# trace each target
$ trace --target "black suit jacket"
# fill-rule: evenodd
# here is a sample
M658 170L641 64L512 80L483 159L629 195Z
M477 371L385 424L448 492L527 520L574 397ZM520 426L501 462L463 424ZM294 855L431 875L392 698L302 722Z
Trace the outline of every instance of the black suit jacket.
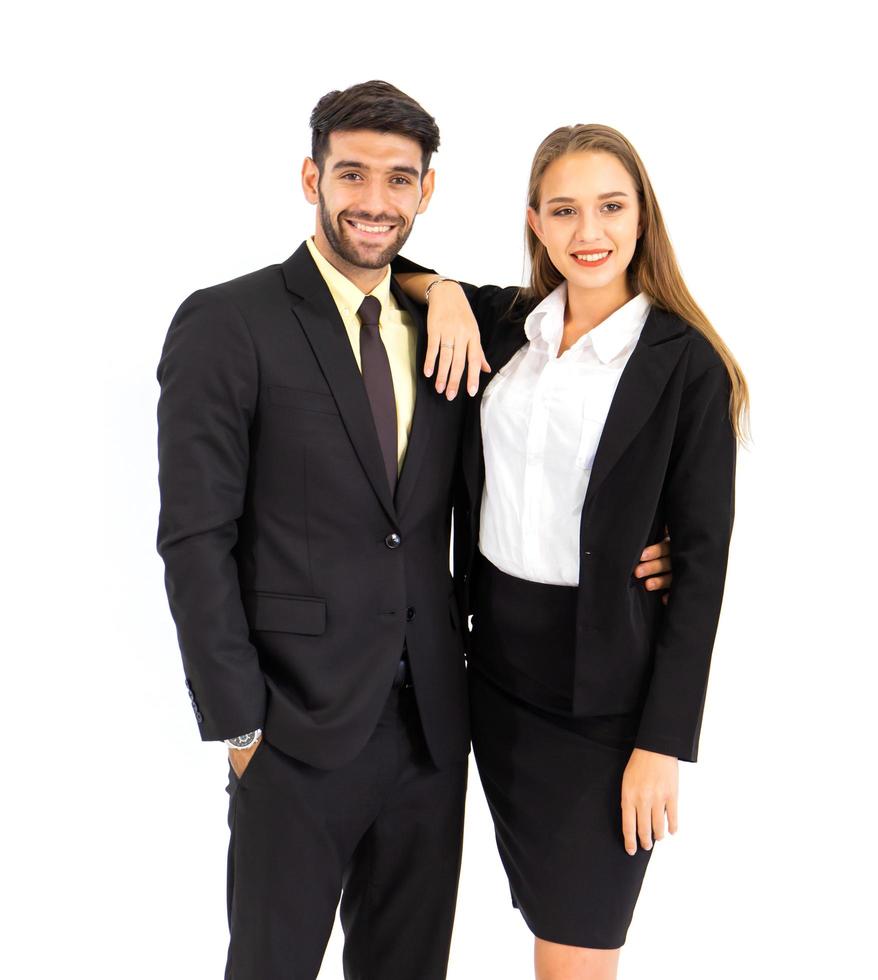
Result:
M169 329L158 370L161 393L158 408L161 509L157 547L165 563L167 594L178 632L187 685L203 739L223 739L262 727L269 741L288 754L320 768L335 768L354 758L375 727L405 644L407 648L421 718L433 760L441 767L466 756L468 738L463 645L449 568L450 521L464 402L448 403L421 374L427 336L422 314L393 283L394 294L415 320L419 334L416 404L407 452L394 497L389 488L367 396L345 328L325 283L304 244L285 262L192 294L180 307Z
M577 632L571 710L576 716L640 713L638 747L696 761L710 661L720 611L734 511L735 440L729 416L730 379L720 358L703 335L674 315L653 307L619 382L594 461L581 516ZM464 428L463 465L468 502L459 508L455 529L456 568L462 610L471 612L469 590L484 478L479 410L481 394L493 375L482 374L479 397L468 405ZM527 340L523 324L534 303L514 302L518 289L464 285L480 326L488 362L496 373ZM661 539L666 525L671 535L673 582L667 607L632 574L644 546ZM397 271L425 271L403 260L393 264Z

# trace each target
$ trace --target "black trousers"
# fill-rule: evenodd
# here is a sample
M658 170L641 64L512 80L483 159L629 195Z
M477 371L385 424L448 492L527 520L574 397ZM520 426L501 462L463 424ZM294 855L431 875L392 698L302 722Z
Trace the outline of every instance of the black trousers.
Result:
M230 767L228 902L230 940L225 980L313 980L317 976L341 896L341 919L345 934L344 973L347 980L440 980L445 977L459 877L468 760L439 771L430 760L411 687L393 688L372 739L351 763L332 771L317 770L290 757L263 739L239 781Z

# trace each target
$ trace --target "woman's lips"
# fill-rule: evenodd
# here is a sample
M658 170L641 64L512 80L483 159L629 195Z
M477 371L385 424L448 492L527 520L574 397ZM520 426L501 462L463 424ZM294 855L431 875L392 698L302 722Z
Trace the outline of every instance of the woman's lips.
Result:
M578 265L590 268L599 266L605 263L612 253L612 250L595 250L593 251L572 253L572 256Z

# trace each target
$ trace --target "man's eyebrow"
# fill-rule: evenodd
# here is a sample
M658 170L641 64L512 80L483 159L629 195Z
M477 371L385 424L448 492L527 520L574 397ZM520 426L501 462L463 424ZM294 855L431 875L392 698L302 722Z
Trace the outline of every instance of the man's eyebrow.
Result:
M370 167L360 161L350 160L341 160L334 164L332 169L335 171L342 169L356 169L366 171L370 170ZM404 173L412 176L416 178L420 178L420 171L416 168L409 165L401 164L387 168L387 173Z

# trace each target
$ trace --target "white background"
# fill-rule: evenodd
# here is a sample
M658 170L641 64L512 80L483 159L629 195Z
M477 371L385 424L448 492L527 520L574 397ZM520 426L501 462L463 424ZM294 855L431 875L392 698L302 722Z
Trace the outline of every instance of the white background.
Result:
M523 201L531 156L540 139L559 124L603 121L626 133L647 163L689 286L745 368L753 396L753 448L739 455L737 526L697 766L681 764L680 832L657 846L621 961L621 978L872 977L875 902L874 621L875 147L868 33L853 4L538 4L524 9L476 4L181 2L31 4L4 18L0 51L3 110L2 196L4 533L2 863L2 976L12 978L219 978L225 959L226 758L224 748L197 738L154 544L156 524L155 367L169 318L188 292L286 258L314 227L298 181L311 107L324 92L375 77L390 79L435 114L442 131L435 196L405 252L452 275L478 282L519 282L523 269ZM474 769L450 978L531 977L531 938L510 902ZM321 980L341 977L338 932L327 953Z

